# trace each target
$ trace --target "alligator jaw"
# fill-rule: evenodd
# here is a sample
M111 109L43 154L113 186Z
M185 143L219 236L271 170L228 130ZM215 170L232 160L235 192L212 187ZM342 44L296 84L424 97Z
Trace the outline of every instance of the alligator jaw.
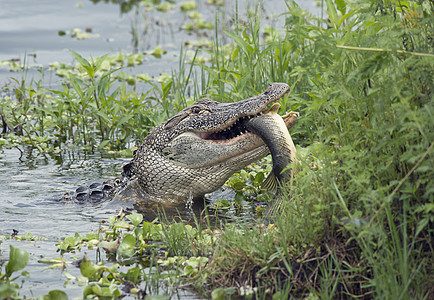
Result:
M203 140L209 142L221 144L226 143L234 143L238 141L243 138L250 138L254 135L257 136L257 134L252 132L245 125L249 120L262 115L270 111L265 111L253 116L243 117L236 122L231 126L221 131L210 133L202 132L190 133L188 134L194 135ZM289 129L293 126L298 116L298 113L289 113L281 117Z
M281 99L281 97L269 101L264 104L260 111L247 116L243 116L230 123L223 126L221 130L216 131L212 132L192 132L198 137L203 140L216 143L229 143L238 141L241 138L247 135L257 135L250 131L246 125L250 120L261 115L272 112L277 114L277 112L280 107L280 103L274 103L269 110L264 110L270 102L271 103ZM294 115L292 114L288 114L282 117L286 124L292 124ZM289 90L285 94L290 91Z
M219 116L230 116L226 119L221 121L220 126L210 126L202 130L198 129L191 131L201 139L219 143L231 141L242 135L251 133L247 129L245 125L249 120L270 111L264 111L268 105L281 99L285 94L289 93L290 89L288 85L284 83L273 83L268 86L266 90L262 93L247 99L235 103L225 104L220 104L220 108L214 112L221 115ZM276 113L280 106L275 104L270 109L274 109Z
M199 138L206 141L218 143L222 143L229 142L240 137L240 136L248 134L253 134L245 128L245 123L252 118L256 117L254 116L245 116L247 117L242 117L237 120L227 127L219 131L213 132L194 132ZM255 116L263 114L261 112Z

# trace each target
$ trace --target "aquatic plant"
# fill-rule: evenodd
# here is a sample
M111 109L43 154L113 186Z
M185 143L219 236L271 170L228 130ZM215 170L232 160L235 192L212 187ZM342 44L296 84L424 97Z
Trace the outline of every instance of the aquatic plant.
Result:
M27 251L14 247L10 245L9 253L9 257L5 264L5 271L3 274L0 267L0 298L5 299L21 299L20 295L19 297L20 288L19 284L15 282L21 276L25 277L29 277L29 273L27 271L23 270L19 276L12 277L15 273L25 268L29 260L30 255ZM56 299L63 300L68 298L65 292L60 290L51 290L47 295L41 296L45 299ZM0 266L3 267L3 264Z

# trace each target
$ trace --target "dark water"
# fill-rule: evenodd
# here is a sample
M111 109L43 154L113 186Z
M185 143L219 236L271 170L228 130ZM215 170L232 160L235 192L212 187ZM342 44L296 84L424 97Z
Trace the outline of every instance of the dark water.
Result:
M0 60L25 59L32 67L26 76L30 79L40 76L37 67L47 68L54 61L72 63L73 59L68 49L72 49L86 57L106 54L140 52L152 49L159 45L169 52L160 59L149 56L144 64L129 72L143 72L155 76L163 72L170 73L177 68L180 49L184 42L208 36L212 39L213 33L190 34L179 29L187 19L178 8L170 12L149 12L133 7L123 12L119 4L103 3L94 4L90 1L62 0L22 0L16 1L0 0ZM10 245L27 250L31 256L27 269L31 277L24 280L21 296L36 297L54 289L65 290L70 297L81 297L83 288L73 284L63 285L66 279L62 270L48 268L36 261L41 258L50 259L60 257L55 245L59 238L96 231L100 221L118 213L121 208L134 209L134 204L123 201L110 201L97 204L67 204L57 201L66 190L94 181L119 176L123 164L129 159L100 154L89 155L68 153L35 157L24 149L16 149L0 149L0 235L10 234L16 229L21 236L30 233L42 239L34 242L4 240L0 242L1 259L7 259ZM284 20L274 17L285 10L284 0L263 0L267 15L277 29ZM59 30L68 31L76 28L89 29L100 37L81 40L58 35ZM19 78L23 73L11 73L7 67L0 67L0 88L11 83L10 77ZM209 19L214 21L216 8L197 0L199 9ZM64 255L67 260L80 259L85 255L92 259L96 256L93 250L84 250L80 253ZM313 1L299 0L299 4L318 14L318 10ZM240 1L239 15L241 19L247 7L251 7L253 1ZM43 85L49 87L56 84L58 79L53 75L45 77ZM233 14L235 1L227 1L223 14ZM180 298L191 299L196 296L187 291L180 291ZM79 276L79 269L69 265L66 270L75 276ZM139 32L138 36L133 36L134 28Z

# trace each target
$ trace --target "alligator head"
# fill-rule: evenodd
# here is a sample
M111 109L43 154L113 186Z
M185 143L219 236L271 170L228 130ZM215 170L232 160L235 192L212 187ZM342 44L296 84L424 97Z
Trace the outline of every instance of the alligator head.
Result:
M248 130L246 125L250 120L263 114L266 110L267 105L283 97L289 90L289 86L284 83L273 83L262 93L248 99L233 103L221 103L208 99L200 100L190 107L183 110L150 132L140 147L134 152L134 156L131 162L125 170L127 175L137 179L141 187L150 195L165 201L173 200L180 201L200 197L220 187L234 173L268 154L269 150L262 139L256 134ZM295 123L296 117L285 119L288 126Z

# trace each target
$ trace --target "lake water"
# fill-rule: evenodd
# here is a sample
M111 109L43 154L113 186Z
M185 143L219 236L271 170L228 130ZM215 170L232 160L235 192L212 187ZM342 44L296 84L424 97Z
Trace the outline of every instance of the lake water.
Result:
M69 48L86 57L91 56L95 57L110 53L126 53L147 51L159 45L168 53L161 59L149 56L144 64L133 69L126 69L125 72L144 72L156 77L163 72L170 73L178 67L180 47L187 41L208 37L212 38L213 32L189 33L181 29L187 17L176 8L168 12L148 12L133 5L130 10L122 10L120 5L105 1L98 2L67 0L24 0L12 1L0 0L0 61L17 60L26 61L31 67L26 79L39 78L38 67L46 68L55 61L74 63ZM70 297L81 297L83 288L73 284L63 285L66 279L62 270L48 268L36 261L41 258L56 258L60 256L55 245L58 239L72 235L76 232L83 234L97 230L99 222L117 214L121 208L134 209L133 203L111 201L98 204L67 204L57 201L66 190L94 181L119 176L123 165L128 159L102 154L65 153L34 157L28 150L21 148L0 149L0 235L10 234L16 229L19 235L33 234L42 239L34 242L5 240L0 243L1 259L7 259L10 245L27 250L31 256L26 270L32 275L24 280L21 296L37 296L45 294L54 289L65 290ZM263 0L264 15L277 28L282 26L284 19L275 17L286 8L283 0ZM10 77L18 78L24 74L10 71L6 65L0 68L0 88L11 83ZM210 20L214 20L217 8L206 4L202 1L197 1L199 10ZM76 28L99 36L81 40L70 37L70 32ZM235 12L234 1L226 1L227 5L221 9L221 16L230 16ZM319 15L320 11L313 1L299 1L300 5ZM85 254L93 259L95 252L85 250L80 253L64 255L66 259L82 258ZM45 76L43 86L50 87L59 84L55 75ZM246 10L254 1L239 1L239 15L242 19ZM191 299L196 295L189 291L180 291L172 297ZM70 265L67 269L72 275L78 276L80 270ZM59 31L63 31L66 35L59 35Z

